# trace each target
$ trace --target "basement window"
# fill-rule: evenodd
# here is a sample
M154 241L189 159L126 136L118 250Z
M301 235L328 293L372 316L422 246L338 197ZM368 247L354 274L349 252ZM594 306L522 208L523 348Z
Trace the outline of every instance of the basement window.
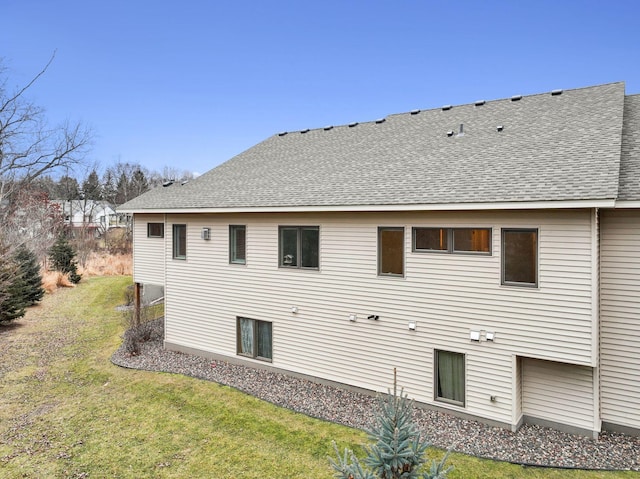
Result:
M435 350L435 354L434 363L435 367L434 376L434 382L435 400L455 405L461 406L465 406L465 355L461 353L452 352L441 350Z
M243 317L237 317L237 354L240 355L271 362L272 358L272 323Z

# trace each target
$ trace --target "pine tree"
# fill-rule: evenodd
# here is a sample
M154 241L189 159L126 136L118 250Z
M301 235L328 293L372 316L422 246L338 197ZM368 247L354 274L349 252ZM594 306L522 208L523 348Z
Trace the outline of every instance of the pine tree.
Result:
M116 187L116 191L115 204L119 205L123 204L128 201L129 197L129 191L130 183L125 173L122 172L118 180Z
M57 185L56 192L57 199L69 201L79 199L80 186L78 182L75 178L65 175L60 178Z
M0 323L5 323L22 317L25 313L24 292L25 284L20 275L18 266L10 256L7 260L0 261Z
M117 190L116 187L114 174L111 169L107 169L103 175L102 180L102 198L106 201L113 205L116 201Z
M425 470L426 459L425 452L429 445L427 439L422 436L412 418L412 403L402 391L397 395L394 389L394 393L379 398L379 409L374 427L369 433L369 437L374 443L370 446L365 448L367 455L362 462L367 468L366 470L351 450L346 448L342 456L334 443L334 447L337 457L337 462L330 458L331 465L339 474L335 475L340 479L445 479L452 468L445 468L445 463L448 457L448 452L439 463L434 459L429 470Z
M77 263L75 259L76 253L65 237L60 235L49 251L49 256L51 263L51 268L56 271L59 271L65 274L69 274L69 280L76 285L80 280L82 276L77 273Z
M92 200L100 200L103 198L102 187L97 173L94 168L89 174L82 184L82 188L83 194L85 199Z
M42 286L42 277L40 273L40 267L35 253L25 247L21 247L15 254L15 259L18 266L19 274L24 282L25 290L23 299L26 306L31 306L41 300L45 292Z

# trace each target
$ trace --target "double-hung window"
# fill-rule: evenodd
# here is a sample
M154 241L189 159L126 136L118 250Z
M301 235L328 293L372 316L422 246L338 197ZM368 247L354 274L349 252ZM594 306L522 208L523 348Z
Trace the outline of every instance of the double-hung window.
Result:
M513 229L502 229L502 284L507 285L536 287L538 284L538 229L525 229L515 228Z
M379 227L378 232L378 274L386 276L404 276L404 227Z
M465 354L440 350L435 350L434 364L435 400L461 406L465 406Z
M246 226L242 225L230 225L229 230L229 241L230 263L237 264L246 264Z
M187 229L186 224L173 224L173 259L186 259L186 235Z
M413 227L413 252L431 252L452 253L475 254L491 254L491 228L464 228Z
M268 361L272 361L272 323L243 317L237 317L237 354L257 359Z
M163 238L164 236L164 223L147 223L147 237L154 238ZM102 220L105 217L101 217Z
M280 226L279 231L279 267L298 268L319 269L319 227L315 226Z

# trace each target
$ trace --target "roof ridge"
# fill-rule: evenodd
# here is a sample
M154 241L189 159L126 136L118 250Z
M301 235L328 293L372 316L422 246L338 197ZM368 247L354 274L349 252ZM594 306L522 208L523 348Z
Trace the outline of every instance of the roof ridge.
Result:
M274 136L284 136L297 133L304 134L320 130L329 131L335 128L354 127L360 125L384 123L388 118L406 115L413 115L440 110L445 111L471 106L483 106L490 103L509 101L517 101L522 99L542 96L551 94L556 95L569 92L573 92L621 84L625 85L625 81L617 81L602 84L565 89L552 90L529 94L516 94L509 97L498 98L489 100L482 99L472 102L456 104L448 104L438 107L422 109L413 109L408 111L388 114L375 120L359 121L336 125L328 125L323 127L307 128L276 133Z

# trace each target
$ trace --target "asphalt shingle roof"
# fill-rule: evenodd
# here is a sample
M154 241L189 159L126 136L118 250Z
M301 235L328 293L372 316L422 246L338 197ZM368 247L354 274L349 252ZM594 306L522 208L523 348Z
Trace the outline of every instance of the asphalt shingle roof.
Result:
M564 91L560 94L547 93L452 107L390 115L382 122L370 122L274 135L187 184L155 189L123 205L120 209L130 211L223 208L371 206L382 205L419 205L616 199L618 192L624 111L633 110L636 134L639 99L631 96L626 103L623 82ZM636 153L640 143L634 135L627 135L626 149ZM637 171L622 170L635 180L634 192L640 193Z
M619 186L619 200L640 200L640 95L630 95L625 98L624 115L625 117L623 130L622 151Z

